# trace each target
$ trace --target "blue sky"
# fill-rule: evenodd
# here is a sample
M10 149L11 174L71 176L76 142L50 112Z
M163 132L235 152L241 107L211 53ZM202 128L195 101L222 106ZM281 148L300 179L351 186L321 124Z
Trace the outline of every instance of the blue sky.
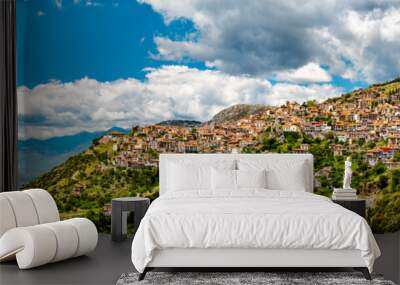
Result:
M33 0L25 1L21 0L17 2L18 74L18 85L24 85L31 87L41 83L45 83L52 79L60 80L64 82L72 81L86 76L102 81L111 81L116 79L132 77L143 78L142 68L159 66L161 62L153 59L148 55L156 51L153 37L160 34L176 37L194 28L189 21L177 21L170 27L166 27L160 14L153 12L150 6L131 1L103 1L99 7L89 7L83 2L76 4L72 1L63 1L61 9L57 7L54 1L44 0Z
M372 83L390 80L400 74L400 22L400 3L395 1L338 2L313 0L300 9L290 1L250 1L244 5L242 1L222 1L100 0L17 0L17 79L20 105L21 137L35 137L42 138L75 133L84 130L101 130L113 126L128 127L134 124L145 124L167 119L185 119L208 120L217 112L233 104L244 103L281 104L287 100L303 101L312 99L323 100Z
M132 77L140 79L144 78L143 69L149 67L158 67L163 64L179 64L174 60L155 60L149 55L158 53L153 39L156 35L178 39L195 30L190 20L183 20L175 21L166 27L162 15L153 10L149 5L139 3L133 0L107 1L98 1L99 6L87 6L84 0L77 4L72 1L62 1L62 8L57 7L56 1L50 0L19 0L17 10L18 22L18 85L24 85L30 87L53 80L58 80L65 82L76 80L86 76L102 81L110 81L118 79ZM334 85L343 86L347 91L355 87L367 85L362 81L352 82L337 76L333 80ZM205 69L201 61L191 61L184 64Z

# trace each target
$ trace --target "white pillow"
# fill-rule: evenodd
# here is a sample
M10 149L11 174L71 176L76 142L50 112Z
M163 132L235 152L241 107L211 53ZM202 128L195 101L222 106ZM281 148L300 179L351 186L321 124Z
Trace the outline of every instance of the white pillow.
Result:
M167 192L190 190L202 190L212 191L211 178L211 168L222 169L235 169L236 165L236 160L232 159L198 159L182 158L167 162L166 167L167 176L166 183Z
M305 192L308 184L308 178L306 166L306 162L301 162L299 163L292 163L290 166L290 171L286 168L275 167L267 171L267 184L269 189L285 190L292 191L301 191Z
M199 190L211 188L211 167L190 165L189 166L182 164L173 163L169 163L168 168L168 172L169 176L168 179L168 189L171 191Z
M239 189L244 188L267 188L267 172L264 168L263 170L238 170L236 171L237 177L237 186Z
M212 168L211 172L212 174L212 189L215 191L222 190L226 190L231 191L236 189L236 171L232 169L222 169Z
M309 171L308 164L304 161L294 161L286 159L279 159L267 161L265 160L255 160L238 161L238 165L240 170L255 170L266 169L267 185L268 189L278 190L299 191L306 191L309 184Z

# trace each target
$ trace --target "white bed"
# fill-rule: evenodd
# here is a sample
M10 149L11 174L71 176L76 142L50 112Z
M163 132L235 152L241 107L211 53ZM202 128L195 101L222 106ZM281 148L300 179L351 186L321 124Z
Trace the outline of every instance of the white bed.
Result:
M361 269L367 279L372 269L374 261L381 254L368 225L362 217L331 202L328 198L313 194L313 157L309 154L161 154L160 159L160 197L153 202L137 230L132 246L132 262L143 278L147 270L156 267L284 267L352 267ZM267 183L262 188L259 184L265 179ZM231 173L235 185L230 185ZM193 169L198 169L193 177ZM207 171L211 167L211 175Z

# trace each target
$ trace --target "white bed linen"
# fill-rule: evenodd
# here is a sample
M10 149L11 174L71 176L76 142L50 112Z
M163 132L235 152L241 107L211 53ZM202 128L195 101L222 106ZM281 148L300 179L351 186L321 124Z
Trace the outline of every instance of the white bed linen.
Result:
M141 273L152 258L155 249L176 248L260 248L321 249L359 249L368 269L372 271L374 260L381 254L366 220L354 213L332 202L328 198L310 193L297 191L273 191L253 189L220 193L218 197L192 191L166 193L154 201L140 224L133 241L132 248L132 261L136 269Z

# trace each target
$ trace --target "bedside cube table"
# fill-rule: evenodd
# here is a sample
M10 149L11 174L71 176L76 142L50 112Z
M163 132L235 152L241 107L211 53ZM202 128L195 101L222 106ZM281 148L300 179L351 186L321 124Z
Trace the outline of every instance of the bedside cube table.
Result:
M144 216L150 204L150 200L148 198L138 197L124 197L112 199L111 220L111 225L112 241L122 241L126 238L127 232L127 217L129 212L133 212L134 216L134 226L135 230L138 228L141 220Z
M345 208L354 212L358 214L364 218L366 217L366 200L364 199L360 199L356 198L358 199L348 200L336 200L332 199L333 202L338 204Z

